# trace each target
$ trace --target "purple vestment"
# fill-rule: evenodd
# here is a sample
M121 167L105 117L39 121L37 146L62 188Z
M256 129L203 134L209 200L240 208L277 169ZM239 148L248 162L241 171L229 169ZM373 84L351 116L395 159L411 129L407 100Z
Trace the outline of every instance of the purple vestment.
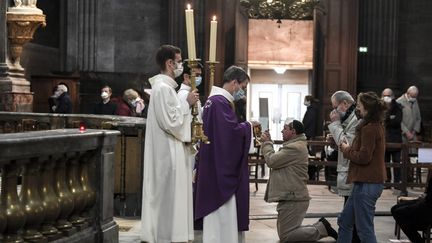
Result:
M239 123L230 102L222 95L210 96L205 105L203 111L203 124L204 132L209 138L210 144L201 144L197 169L197 173L195 193L195 220L200 220L214 211L224 204L235 194L236 198L238 229L240 231L246 231L249 227L249 186L248 155L251 139L251 128L249 122Z

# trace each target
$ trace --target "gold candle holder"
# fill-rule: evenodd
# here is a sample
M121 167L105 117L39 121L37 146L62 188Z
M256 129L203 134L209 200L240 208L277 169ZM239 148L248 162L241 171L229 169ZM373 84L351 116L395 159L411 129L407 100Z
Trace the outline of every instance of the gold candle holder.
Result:
M204 133L203 128L203 124L199 121L197 116L199 115L197 103L195 103L192 107L192 116L193 116L191 124L191 142L194 144L201 142L208 144L210 143L207 136ZM192 59L194 60L189 59L187 61L191 71L191 90L195 90L196 88L196 77L195 70L198 66L198 61L199 63L200 59Z
M209 87L210 88L209 91L211 91L211 89L214 85L214 81L215 71L216 64L220 63L216 61L207 61L206 63L208 64L210 72L210 76Z

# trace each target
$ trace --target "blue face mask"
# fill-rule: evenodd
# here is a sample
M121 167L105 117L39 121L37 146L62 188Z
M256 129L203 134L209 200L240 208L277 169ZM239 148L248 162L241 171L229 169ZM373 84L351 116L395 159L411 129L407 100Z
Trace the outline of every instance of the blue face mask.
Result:
M195 79L196 87L198 87L202 82L202 77L201 76L197 76Z
M234 96L234 100L236 101L241 99L245 97L245 92L244 90L240 88L237 92L235 92L233 96Z

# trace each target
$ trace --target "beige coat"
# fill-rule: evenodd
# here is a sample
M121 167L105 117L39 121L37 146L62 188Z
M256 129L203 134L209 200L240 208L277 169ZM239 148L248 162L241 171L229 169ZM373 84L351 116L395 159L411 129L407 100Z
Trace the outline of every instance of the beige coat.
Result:
M417 100L411 104L408 100L405 94L404 94L396 100L401 105L403 109L402 110L403 116L401 126L402 132L403 134L409 131L411 132L415 131L415 132L419 133L421 128L421 116L418 103Z
M262 145L261 150L267 164L271 169L264 199L267 202L292 201L306 201L310 200L308 190L306 185L308 178L308 152L306 138L304 134L302 134L297 137L283 143L283 144L279 151L275 152L271 141L264 142Z
M350 145L351 145L354 139L355 135L355 130L358 123L357 117L353 111L348 118L342 123L338 120L333 122L328 126L329 130L332 135L335 142L338 146L342 141L347 140ZM342 152L338 152L337 177L337 189L338 195L343 196L349 196L351 192L352 185L347 183L348 172L349 166L349 160L343 156Z

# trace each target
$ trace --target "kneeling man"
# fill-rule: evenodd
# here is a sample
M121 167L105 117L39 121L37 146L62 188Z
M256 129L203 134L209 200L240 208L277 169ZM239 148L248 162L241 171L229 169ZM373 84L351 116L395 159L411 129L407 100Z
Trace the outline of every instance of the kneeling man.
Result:
M313 242L325 237L330 236L337 239L337 233L326 219L322 218L313 225L303 226L301 225L307 211L310 199L307 186L308 174L308 151L306 137L304 133L304 126L300 121L296 120L291 121L287 119L282 132L284 143L278 152L274 151L273 145L268 130L262 134L262 140L261 151L267 164L271 168L269 180L264 198L266 202L278 202L277 207L278 216L277 223L277 230L281 242Z

